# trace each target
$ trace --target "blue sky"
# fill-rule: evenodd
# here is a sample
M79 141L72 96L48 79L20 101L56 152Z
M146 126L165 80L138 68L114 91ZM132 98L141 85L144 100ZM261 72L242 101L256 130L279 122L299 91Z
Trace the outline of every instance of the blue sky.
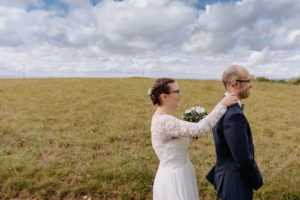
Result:
M292 0L273 0L271 4L269 0L225 0L221 1L211 0L124 0L120 1L106 0L0 0L0 77L129 77L134 76L157 77L164 76L178 78L213 79L219 79L224 68L233 64L244 65L253 75L279 79L300 76L300 25L297 21L300 17L300 2Z
M223 3L232 3L237 1L239 0L198 0L193 2L196 6L202 9L204 9L205 5L209 4L213 4L218 2ZM62 6L60 5L65 4L60 0L43 0L43 1L48 7L53 6ZM95 5L101 1L102 0L89 0L89 2L93 5ZM124 1L122 0L114 0L117 1Z
M192 2L196 8L204 10L206 5L211 5L217 3L221 3L225 4L230 3L234 3L239 0L197 0ZM67 11L68 11L68 4L67 4L60 0L43 0L44 5L42 8L47 10L52 9L56 7L57 8L63 9ZM90 3L94 6L98 4L102 0L89 0ZM27 9L31 10L32 9L41 9L32 4L30 4ZM120 2L124 0L114 0Z
M69 7L68 4L60 0L42 0L43 4L43 6L42 7L38 7L32 3L28 5L27 10L30 11L30 10L43 9L47 10L56 8L65 10L67 12L69 11ZM229 3L233 3L239 0L197 0L192 2L192 4L198 9L204 10L206 5L211 5L217 3L221 3L225 4ZM88 1L92 4L90 5L96 6L102 0L90 0ZM124 0L114 0L120 2Z

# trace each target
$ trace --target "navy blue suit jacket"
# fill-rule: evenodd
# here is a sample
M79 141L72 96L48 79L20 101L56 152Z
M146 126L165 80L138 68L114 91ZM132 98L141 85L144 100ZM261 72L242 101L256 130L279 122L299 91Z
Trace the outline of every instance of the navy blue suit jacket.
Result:
M217 192L217 197L228 200L249 200L253 198L253 189L258 190L263 184L263 180L256 163L254 159L254 149L250 127L247 120L242 111L238 103L226 109L228 110L213 129L213 133L216 151L216 164L206 177L214 186Z

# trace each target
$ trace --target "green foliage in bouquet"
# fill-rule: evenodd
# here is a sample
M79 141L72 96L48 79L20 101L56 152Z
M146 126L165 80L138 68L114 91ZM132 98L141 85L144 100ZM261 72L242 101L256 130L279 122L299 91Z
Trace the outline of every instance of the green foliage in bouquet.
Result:
M190 109L186 110L183 114L183 120L186 121L192 122L196 123L203 119L207 114L207 113L204 108L200 107L193 107Z

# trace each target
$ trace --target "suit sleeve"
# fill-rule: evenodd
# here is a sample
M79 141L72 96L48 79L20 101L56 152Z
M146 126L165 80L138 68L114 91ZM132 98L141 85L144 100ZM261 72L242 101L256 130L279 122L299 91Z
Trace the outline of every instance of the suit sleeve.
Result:
M254 155L249 146L249 142L253 143L252 142L248 136L248 124L243 114L241 113L236 113L225 118L227 118L224 122L224 136L230 150L234 159L242 174L245 178L248 183L252 188L256 190L260 188L263 184L263 180L256 163L254 159Z

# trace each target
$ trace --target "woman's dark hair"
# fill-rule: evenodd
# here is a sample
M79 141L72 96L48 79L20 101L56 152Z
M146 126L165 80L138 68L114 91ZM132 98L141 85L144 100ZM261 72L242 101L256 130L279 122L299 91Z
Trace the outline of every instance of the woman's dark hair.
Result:
M166 78L160 78L155 81L153 85L150 89L149 94L152 101L153 105L157 105L155 104L161 105L161 103L162 103L160 98L160 94L169 94L170 90L168 83L174 83L175 81L174 79Z

